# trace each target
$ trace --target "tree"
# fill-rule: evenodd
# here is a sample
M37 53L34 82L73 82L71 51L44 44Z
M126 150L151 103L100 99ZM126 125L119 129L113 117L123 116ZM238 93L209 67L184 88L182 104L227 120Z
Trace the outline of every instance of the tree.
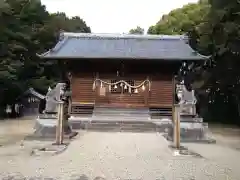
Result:
M131 29L129 32L129 34L144 34L144 29L138 26L134 29Z
M90 29L83 20L79 17L68 18L64 13L49 14L39 0L6 0L0 2L0 85L0 96L5 98L0 98L0 109L1 111L6 104L12 104L18 96L28 88L33 87L41 92L45 92L48 86L57 81L59 76L57 69L59 69L55 61L44 61L39 59L36 55L36 53L41 53L53 47L58 40L59 32L62 30L76 32L90 32ZM53 74L52 68L56 70Z
M237 0L230 1L224 0L211 0L210 3L211 7L209 12L204 23L200 26L194 29L194 34L197 34L194 38L197 46L196 47L207 54L213 55L209 62L205 66L199 67L199 72L201 72L204 83L201 88L204 89L208 88L208 98L210 103L213 108L218 107L217 109L228 109L229 111L222 117L229 120L229 114L235 114L234 120L239 119L240 115L240 73L238 69L240 68L239 55L240 57L240 49L239 51L240 43L239 39L240 33L240 15L239 17L240 5ZM208 74L208 77L204 76L204 74Z
M194 28L190 29L188 33L190 37L190 42L191 46L202 54L211 55L211 57L208 61L201 65L193 68L187 73L187 77L192 87L196 89L198 94L201 96L200 101L202 104L202 109L208 109L205 112L205 117L212 120L230 123L231 122L239 124L240 112L240 71L239 73L240 64L239 60L240 52L239 48L240 44L239 38L240 34L240 18L239 13L240 9L239 2L236 0L231 1L223 0L210 0L209 12L208 12L201 23L197 24Z
M184 34L188 32L195 26L203 22L206 15L209 9L209 4L205 1L201 1L198 3L193 3L186 5L181 8L180 8L173 10L168 14L163 15L159 21L154 25L150 27L149 28L147 33L150 34L164 34L168 35L177 34Z
M184 75L185 81L190 88L194 88L200 105L201 113L205 118L218 121L239 123L240 111L240 74L239 70L240 66L239 58L240 54L240 33L240 6L239 1L235 0L230 1L224 0L202 0L194 4L189 4L181 8L172 11L168 14L163 16L158 23L148 29L148 34L187 34L189 37L189 45L201 54L212 56L209 60L202 64L197 64L194 66Z

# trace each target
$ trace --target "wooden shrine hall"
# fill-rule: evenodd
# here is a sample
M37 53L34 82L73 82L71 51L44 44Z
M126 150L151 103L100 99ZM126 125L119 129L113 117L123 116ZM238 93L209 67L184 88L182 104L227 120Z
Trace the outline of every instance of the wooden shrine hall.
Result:
M59 40L55 47L39 56L46 59L53 60L57 60L63 65L65 73L71 73L71 79L70 81L72 94L71 101L71 114L78 115L83 107L99 107L150 108L160 108L171 109L173 104L175 88L174 85L174 76L178 71L183 62L193 62L205 60L207 57L201 55L196 52L189 46L187 37L183 35L149 35L105 34L83 33L61 33Z

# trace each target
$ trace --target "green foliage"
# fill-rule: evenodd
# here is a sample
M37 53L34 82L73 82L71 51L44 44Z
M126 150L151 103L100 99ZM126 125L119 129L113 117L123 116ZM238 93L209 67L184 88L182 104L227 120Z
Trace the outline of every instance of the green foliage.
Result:
M200 114L204 116L206 119L211 120L224 122L229 121L240 124L240 70L240 37L240 4L239 0L202 0L197 3L185 5L181 8L171 11L168 15L164 15L156 25L152 26L148 29L148 34L188 34L190 38L189 42L192 48L205 55L210 55L211 57L208 61L202 64L193 66L184 77L188 85L195 89L199 104Z
M144 34L144 29L138 26L134 29L131 29L129 32L129 34Z
M209 74L207 78L204 78L204 83L201 88L205 90L207 86L209 90L208 96L210 103L218 107L226 106L226 104L233 114L236 112L237 116L234 120L239 119L240 115L240 110L239 106L240 102L240 71L239 73L240 64L239 60L240 56L240 43L239 39L240 35L240 2L236 0L229 1L225 0L211 0L210 3L211 7L208 15L206 18L207 21L201 26L200 26L195 30L197 35L196 38L197 43L197 48L206 53L207 53L213 56L206 65L201 67L199 71L203 74L207 72ZM228 118L225 115L224 118Z
M58 70L59 68L57 62L50 62L39 59L36 55L36 53L44 52L54 46L58 39L59 31L86 32L90 32L90 29L83 20L79 17L68 18L64 13L49 14L39 0L6 0L0 2L0 85L0 96L4 98L0 98L0 108L7 104L13 103L18 96L31 86L42 92L46 91L48 86L58 80L59 74ZM51 69L55 69L54 73Z
M209 9L209 5L208 3L204 1L200 1L199 3L194 3L183 6L182 8L176 9L172 11L168 14L161 17L160 21L155 24L157 25L151 26L148 30L148 34L164 34L168 35L177 34L185 34L195 26L203 22L204 19Z

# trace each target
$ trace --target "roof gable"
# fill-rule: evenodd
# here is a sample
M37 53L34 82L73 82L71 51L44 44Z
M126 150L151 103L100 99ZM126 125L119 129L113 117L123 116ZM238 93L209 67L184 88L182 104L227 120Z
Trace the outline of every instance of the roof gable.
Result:
M199 54L192 49L188 44L188 38L183 35L137 35L115 34L104 34L82 33L62 33L59 41L54 48L47 52L40 55L39 56L43 58L105 58L137 59L152 59L175 60L200 60L208 58L208 57Z

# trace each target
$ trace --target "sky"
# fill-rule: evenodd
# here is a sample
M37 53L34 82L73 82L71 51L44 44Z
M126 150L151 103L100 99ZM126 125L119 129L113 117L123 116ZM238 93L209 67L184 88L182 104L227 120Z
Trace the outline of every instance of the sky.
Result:
M184 5L190 3L196 2L199 0L40 0L45 5L47 10L52 13L57 12L65 12L67 16L80 16L90 27L92 32L97 33L128 33L130 29L134 28L138 26L144 28L146 32L150 26L156 24L160 19L162 15L170 12L171 10L182 7Z

